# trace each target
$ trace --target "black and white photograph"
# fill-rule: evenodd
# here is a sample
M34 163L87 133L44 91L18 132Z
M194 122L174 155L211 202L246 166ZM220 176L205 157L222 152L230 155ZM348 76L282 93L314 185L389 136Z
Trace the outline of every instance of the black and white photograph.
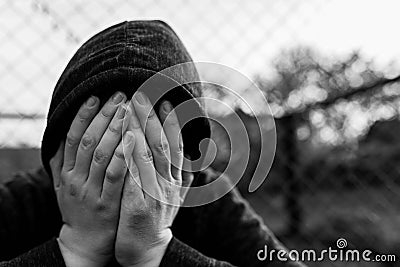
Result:
M307 267L398 267L400 260L400 37L398 33L400 2L395 0L250 0L147 0L0 0L0 267Z

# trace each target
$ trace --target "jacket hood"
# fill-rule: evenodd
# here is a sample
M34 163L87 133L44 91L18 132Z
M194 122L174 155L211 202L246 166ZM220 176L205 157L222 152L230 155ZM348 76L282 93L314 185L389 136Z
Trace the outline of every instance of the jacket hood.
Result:
M154 90L149 86L145 86L143 92L147 94L157 110L160 102L166 99L170 101L175 107L190 100L189 108L192 119L187 120L187 110L181 112L177 111L177 117L183 126L182 133L185 153L193 159L198 159L202 154L199 149L200 141L210 136L210 127L201 101L197 100L202 94L202 87L200 81L198 73L193 63L179 68L169 68L176 65L193 61L180 39L172 29L165 23L161 21L127 21L110 27L93 36L79 48L66 67L58 81L53 92L47 119L47 123L42 142L42 162L47 172L51 175L49 161L56 151L61 141L64 140L74 117L82 104L92 95L99 97L102 106L115 91L123 91L129 100L137 89L141 87L146 80L158 73L163 73L153 86ZM168 90L156 88L160 84L170 83L174 81L172 90Z

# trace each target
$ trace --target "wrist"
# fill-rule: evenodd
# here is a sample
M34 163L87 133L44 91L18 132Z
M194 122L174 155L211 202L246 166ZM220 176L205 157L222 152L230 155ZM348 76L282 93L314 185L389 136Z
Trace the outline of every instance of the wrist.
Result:
M123 265L123 267L152 267L159 266L164 256L168 246L171 241L173 237L172 232L169 228L167 232L166 230L165 232L158 243L151 248L146 250L146 252L142 255L141 259L138 263L126 265Z
M75 245L79 243L74 241L79 238L74 238L72 232L67 229L65 225L61 229L60 235L57 239L58 244L66 266L69 267L99 267L106 266L110 258L100 255L92 255L84 250L83 246Z

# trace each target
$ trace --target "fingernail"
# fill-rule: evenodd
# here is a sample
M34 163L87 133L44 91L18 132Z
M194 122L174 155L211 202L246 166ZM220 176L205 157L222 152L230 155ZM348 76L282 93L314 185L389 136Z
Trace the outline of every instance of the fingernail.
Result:
M137 92L135 95L136 100L140 103L138 104L145 105L149 103L149 102L148 98L141 92Z
M169 113L170 112L172 108L171 104L167 101L166 100L163 104L163 109L165 113Z
M126 107L125 105L121 105L119 108L118 115L118 119L123 119L125 117L126 111Z
M97 102L97 97L92 96L86 101L86 105L89 107L93 107Z
M123 100L124 96L121 92L116 92L113 97L113 99L112 97L114 103L117 104L118 104Z

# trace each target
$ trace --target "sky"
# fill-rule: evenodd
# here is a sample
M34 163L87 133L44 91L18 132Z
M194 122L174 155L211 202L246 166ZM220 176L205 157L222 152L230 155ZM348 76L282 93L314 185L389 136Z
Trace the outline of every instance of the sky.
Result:
M352 51L359 50L366 57L374 60L376 68L382 70L391 66L393 76L399 71L400 45L397 28L400 23L400 2L393 0L365 1L357 0L310 0L306 1L290 0L281 1L271 0L262 1L228 0L215 1L173 0L133 1L117 0L107 1L91 0L87 1L35 0L1 0L0 8L0 114L38 114L45 117L52 91L62 71L70 58L79 46L93 34L113 24L124 20L145 19L162 19L172 26L186 45L195 60L220 63L236 69L251 78L258 74L266 76L271 75L271 66L280 51L301 45L313 47L322 54L336 58L344 57ZM45 123L43 118L35 121L7 119L0 115L0 147L20 145L39 146ZM203 73L203 75L217 80L224 78L216 73Z

